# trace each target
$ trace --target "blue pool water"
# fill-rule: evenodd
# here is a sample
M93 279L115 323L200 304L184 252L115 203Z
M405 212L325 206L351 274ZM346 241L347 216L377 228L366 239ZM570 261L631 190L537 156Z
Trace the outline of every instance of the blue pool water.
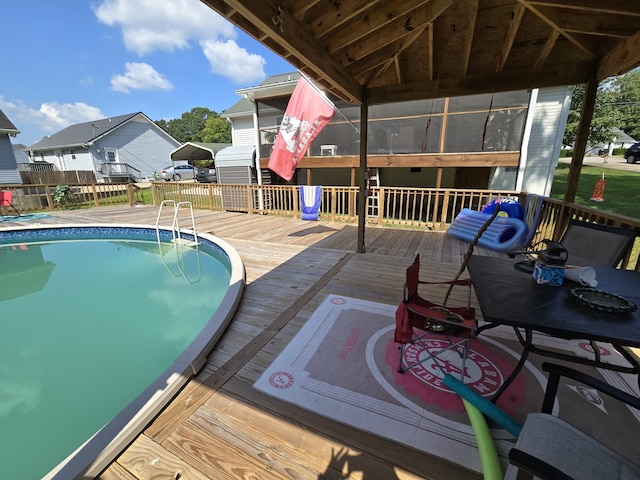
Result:
M215 250L182 248L180 258L175 247L164 246L166 253L161 257L158 243L139 239L87 240L29 243L27 237L3 238L0 232L0 243L10 241L11 245L0 245L0 462L3 478L39 479L65 458L126 406L159 376L194 339L218 307L229 286L230 271L223 253Z

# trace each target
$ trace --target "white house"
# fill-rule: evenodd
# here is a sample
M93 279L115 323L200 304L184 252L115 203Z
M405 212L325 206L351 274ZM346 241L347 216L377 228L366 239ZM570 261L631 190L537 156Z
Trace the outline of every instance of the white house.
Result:
M72 125L51 136L45 138L29 147L29 155L32 162L46 162L54 164L56 169L62 171L76 170L83 171L94 171L98 181L108 182L133 181L152 177L154 173L171 164L171 153L181 144L141 112L128 114Z
M13 123L8 119L4 113L0 109L0 184L22 184L21 178L16 161L13 147L9 136L14 136L20 133Z
M470 188L515 189L548 196L562 145L562 138L570 106L572 86L443 99L426 100L401 104L374 105L369 107L368 163L376 162L381 165L396 162L391 168L377 168L373 174L380 185ZM298 72L271 76L258 86L236 90L241 99L220 115L232 123L232 145L259 145L263 167L290 96L300 76ZM353 156L358 154L358 138L359 106L335 104L340 111L310 147L310 156L336 156L331 165L353 163ZM337 185L348 184L353 177L347 168L318 168L317 158L313 168L313 183ZM485 165L464 166L463 157L469 152L488 154ZM443 155L442 167L424 167L428 155ZM502 166L495 162L497 157L508 158L509 166ZM296 183L305 183L305 172L299 172ZM446 162L452 159L451 168Z

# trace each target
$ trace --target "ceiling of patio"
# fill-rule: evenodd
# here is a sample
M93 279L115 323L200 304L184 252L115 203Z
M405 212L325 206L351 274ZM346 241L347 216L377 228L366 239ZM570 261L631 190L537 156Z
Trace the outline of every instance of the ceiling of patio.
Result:
M351 103L362 103L367 92L370 104L523 89L586 83L591 76L598 80L624 73L640 65L640 2L626 0L301 0L201 0L337 96Z

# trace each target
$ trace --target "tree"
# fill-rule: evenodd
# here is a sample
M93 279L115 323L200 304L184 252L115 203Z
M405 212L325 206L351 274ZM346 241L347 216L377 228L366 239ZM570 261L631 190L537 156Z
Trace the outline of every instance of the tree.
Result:
M201 133L202 141L209 143L232 143L231 124L214 112L214 115L209 116Z
M231 129L230 124L221 119L218 113L207 108L203 107L194 107L188 112L184 112L179 119L163 120L158 120L154 122L165 130L177 140L183 143L192 141L201 142L213 142L212 138L227 138L229 140L221 143L230 143L231 135ZM207 128L207 123L210 118L213 126ZM227 130L229 136L225 136L224 126ZM215 126L218 122L222 122L221 125Z
M640 137L640 71L635 70L623 75L607 79L598 86L593 116L589 131L588 143L595 146L602 145L612 141L614 136L610 130L614 127L619 128L634 138ZM574 88L572 96L570 109L563 139L564 145L573 145L577 132L583 98L585 89L584 85L579 85Z

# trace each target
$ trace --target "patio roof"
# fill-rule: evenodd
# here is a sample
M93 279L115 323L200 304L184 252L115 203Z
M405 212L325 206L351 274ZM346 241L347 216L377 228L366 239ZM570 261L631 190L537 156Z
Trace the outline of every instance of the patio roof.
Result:
M330 2L317 0L201 0L206 4L296 67L330 92L347 102L361 105L361 123L367 125L367 105L547 87L586 84L583 106L564 198L567 203L575 199L599 80L629 72L640 65L640 21L640 3L618 0L474 0L463 1L445 0L339 0ZM364 252L365 183L367 132L366 126L360 133L360 162L357 175L359 192L358 252Z
M339 97L351 103L362 103L366 93L370 104L531 88L586 83L592 76L599 80L624 73L640 65L640 3L618 0L480 0L457 2L453 0L406 0L390 2L383 0L345 0L329 2L316 0L265 1L233 0L202 0L208 5Z

